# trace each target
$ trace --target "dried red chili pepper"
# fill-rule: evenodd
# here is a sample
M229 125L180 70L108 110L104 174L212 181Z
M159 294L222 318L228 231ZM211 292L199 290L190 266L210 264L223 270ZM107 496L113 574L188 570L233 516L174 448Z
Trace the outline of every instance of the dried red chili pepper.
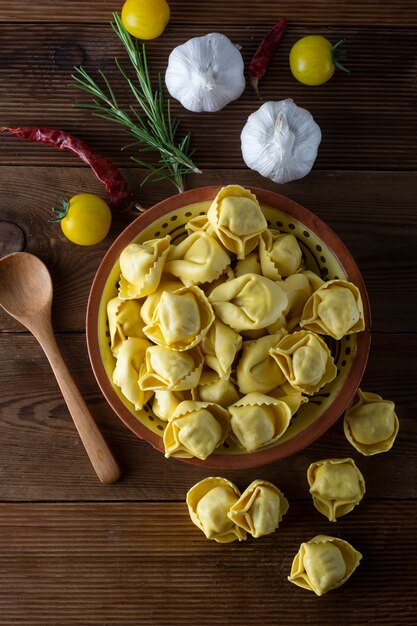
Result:
M112 204L116 208L123 209L133 202L133 193L129 191L127 182L117 167L106 158L96 155L87 143L80 139L63 131L55 129L36 127L20 127L16 128L4 127L0 127L0 132L9 132L16 136L26 140L38 142L50 146L69 151L80 157L82 161L89 165L97 177L104 185L105 189L109 196Z
M267 34L262 40L253 57L249 66L249 75L250 81L258 96L259 96L258 84L259 80L263 77L266 71L286 28L287 20L282 18Z

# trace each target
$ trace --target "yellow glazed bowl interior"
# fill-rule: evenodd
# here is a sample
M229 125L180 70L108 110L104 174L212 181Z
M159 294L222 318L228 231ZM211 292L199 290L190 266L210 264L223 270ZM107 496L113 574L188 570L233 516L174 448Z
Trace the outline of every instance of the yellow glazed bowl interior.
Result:
M359 385L369 352L369 306L366 291L359 270L341 240L316 216L287 198L274 193L252 188L260 203L269 227L295 236L302 250L304 266L325 279L349 279L359 287L364 303L366 330L361 333L348 335L338 341L325 337L337 367L337 377L303 404L294 416L285 434L274 444L252 453L245 453L229 439L204 461L186 458L185 461L209 467L225 468L257 466L296 452L316 439L335 422L346 407ZM172 244L177 244L187 235L185 226L190 219L206 213L220 187L207 187L180 194L160 203L135 220L116 240L103 260L91 289L87 315L87 337L90 359L98 382L105 396L120 418L140 437L146 439L160 451L164 451L162 439L166 424L152 413L151 402L137 411L112 382L115 361L110 348L110 337L107 319L107 302L116 296L120 274L119 257L122 250L131 242L142 243L150 239L171 235Z

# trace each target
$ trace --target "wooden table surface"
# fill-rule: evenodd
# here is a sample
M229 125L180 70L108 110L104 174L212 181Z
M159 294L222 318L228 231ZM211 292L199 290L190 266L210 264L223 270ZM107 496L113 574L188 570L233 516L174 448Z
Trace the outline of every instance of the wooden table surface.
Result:
M216 114L191 114L174 102L174 113L192 134L196 162L204 172L188 178L187 187L233 183L275 190L303 204L327 222L347 244L363 274L372 307L372 347L362 387L395 401L400 422L399 437L390 453L364 458L344 438L341 419L318 441L293 457L254 470L217 472L244 488L255 478L269 479L284 490L291 507L277 532L265 538L227 545L212 543L190 522L184 499L188 488L213 472L168 459L134 436L110 409L97 386L88 359L84 334L86 303L91 282L106 249L132 218L115 216L109 237L96 247L83 248L72 245L48 219L57 194L103 191L93 174L72 155L0 135L0 220L2 253L20 245L46 262L55 283L53 321L59 346L86 401L122 467L123 477L115 486L101 486L93 472L44 355L33 337L0 310L0 625L146 624L235 625L398 625L416 623L417 456L416 383L417 326L416 156L417 140L417 6L415 1L375 0L233 2L171 0L172 18L163 36L147 45L152 74L165 69L170 49L193 36L219 31L240 45L246 65L269 27L285 16L290 24L261 88L264 100L290 98L310 111L324 132L314 171L302 180L280 186L247 169L241 157L239 135L247 116L260 105L249 85L240 99ZM130 99L112 61L115 54L124 55L107 22L120 4L111 0L0 1L0 124L60 127L81 137L123 169L139 201L146 207L173 193L167 184L138 185L145 175L120 149L126 139L118 128L71 106L83 97L67 87L73 63L83 62L88 70L105 69L125 103ZM322 532L347 539L365 556L357 571L343 587L320 598L287 582L291 563L300 543ZM353 457L366 478L367 494L358 508L333 525L313 508L305 473L311 461L332 457ZM306 34L324 34L334 42L345 37L350 77L338 73L328 84L313 89L297 83L290 73L287 56L293 41Z

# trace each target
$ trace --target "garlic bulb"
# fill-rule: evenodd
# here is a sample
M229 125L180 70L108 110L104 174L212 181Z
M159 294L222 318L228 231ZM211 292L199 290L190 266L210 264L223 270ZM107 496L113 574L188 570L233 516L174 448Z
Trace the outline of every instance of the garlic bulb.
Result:
M192 38L185 43L173 49L169 57L168 65L165 76L166 86L171 96L180 101L185 108L194 112L216 112L241 95L245 87L244 66L242 56L237 47L224 35L217 33L211 33L204 36Z
M321 131L310 113L306 110L297 106L290 98L277 102L266 102L256 111L250 115L241 133L241 146L243 158L248 167L277 183L282 183L301 178L309 173L317 156L317 152L321 139Z

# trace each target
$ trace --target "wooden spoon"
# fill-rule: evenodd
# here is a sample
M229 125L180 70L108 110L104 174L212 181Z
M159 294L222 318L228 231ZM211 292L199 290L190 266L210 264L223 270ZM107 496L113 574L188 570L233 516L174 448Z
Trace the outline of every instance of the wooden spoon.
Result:
M86 405L65 364L57 346L52 328L51 311L53 292L52 280L47 268L39 258L26 252L18 252L7 255L0 260L0 304L4 310L27 328L39 342L48 359L74 422L91 462L100 480L107 484L117 481L120 476L120 470Z

